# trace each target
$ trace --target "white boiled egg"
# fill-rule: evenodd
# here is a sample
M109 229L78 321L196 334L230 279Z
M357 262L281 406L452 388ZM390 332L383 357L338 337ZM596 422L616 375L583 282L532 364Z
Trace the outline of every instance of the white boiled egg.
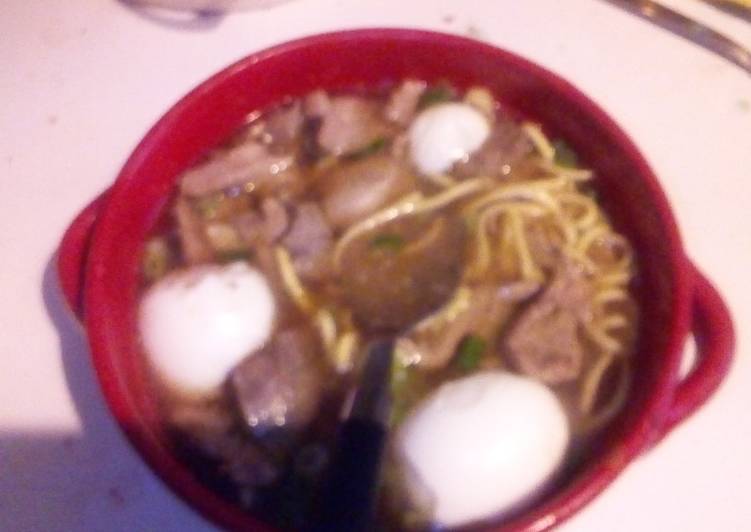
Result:
M412 160L419 171L425 174L433 174L445 172L456 162L466 158L483 144L490 134L490 125L484 115L474 107L464 103L452 102L434 105L421 112L412 123L409 132L410 148Z
M397 437L397 449L407 468L414 476L412 489L414 499L424 499L426 495L432 502L433 522L439 525L450 527L501 515L528 500L547 484L562 463L569 441L569 429L566 415L560 402L547 387L529 378L499 371L486 371L443 384L417 407L400 428Z
M168 385L177 391L193 395L211 394L219 388L232 368L246 356L261 347L271 335L275 307L271 289L263 275L243 262L237 262L225 266L211 265L197 266L171 274L159 281L148 290L141 301L139 312L139 327L145 350L158 374Z

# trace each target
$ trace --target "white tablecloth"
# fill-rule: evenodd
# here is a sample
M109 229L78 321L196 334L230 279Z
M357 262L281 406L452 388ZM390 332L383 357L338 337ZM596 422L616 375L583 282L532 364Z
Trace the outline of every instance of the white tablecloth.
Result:
M0 342L0 529L7 531L46 530L208 530L213 528L170 493L151 473L125 441L104 407L80 333L61 307L50 262L65 226L84 204L113 180L120 166L146 129L181 95L215 71L250 52L298 36L326 30L371 26L413 26L475 36L527 57L566 77L604 107L632 136L656 170L674 206L690 254L716 282L732 307L739 335L737 360L729 379L710 403L646 456L634 463L603 495L562 528L569 531L679 530L689 532L749 530L751 519L751 366L748 349L751 332L751 216L751 77L708 52L622 12L602 0L530 0L519 2L495 0L298 0L269 9L196 22L166 24L145 16L114 0L6 0L0 3ZM691 0L669 2L751 46L751 24Z

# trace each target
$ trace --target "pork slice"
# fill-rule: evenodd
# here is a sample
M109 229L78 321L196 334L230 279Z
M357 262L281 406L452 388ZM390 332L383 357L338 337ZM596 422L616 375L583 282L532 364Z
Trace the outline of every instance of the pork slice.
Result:
M468 301L447 319L437 320L430 316L417 324L405 335L398 340L398 345L407 350L421 368L431 370L443 368L450 362L463 338L470 334L478 335L487 340L494 338L511 316L516 305L534 294L540 286L536 283L513 283L500 286L484 285L471 289Z
M461 178L469 178L479 176L503 177L509 173L511 167L533 152L533 145L519 125L509 118L499 114L488 138L478 150L472 154L466 162L462 161L454 165L453 170L456 175Z
M309 118L322 118L331 109L331 99L325 91L319 89L308 94L303 101L303 107L304 115Z
M282 471L261 448L238 430L236 419L228 405L205 404L181 404L174 407L169 415L170 424L179 430L182 436L192 445L199 449L208 456L220 462L221 469L231 477L234 482L243 487L265 486L277 481Z
M414 188L415 177L406 163L387 155L374 155L358 161L340 165L332 172L321 179L320 185L323 212L335 228L345 228L375 212L379 209L396 200Z
M205 228L200 218L194 210L186 198L179 197L175 204L173 212L176 223L182 251L185 261L189 264L196 264L211 261L213 257L213 252L205 233Z
M282 238L282 243L291 255L295 269L300 277L307 280L321 280L330 269L330 252L333 246L333 231L320 208L313 202L306 202L299 205L295 211L295 216L288 233Z
M264 199L261 205L261 209L263 214L265 236L268 242L275 242L280 239L287 230L289 226L289 216L286 208L284 204L273 197L269 197Z
M549 270L553 270L558 263L559 265L561 258L561 249L563 246L563 236L558 233L558 229L551 229L550 225L543 223L538 223L532 222L526 226L526 234L530 252L535 262L544 269Z
M593 289L584 272L578 265L571 261L565 259L553 277L544 296L561 308L566 309L572 313L582 322L591 318L591 305Z
M301 329L289 329L278 333L262 350L250 355L233 370L230 376L231 388L242 416L250 430L257 436L262 436L280 427L295 430L303 430L316 415L323 392L322 374L315 360L317 346L314 337Z
M300 101L297 100L288 105L274 110L267 116L265 124L265 132L269 134L271 142L274 144L285 146L294 142L300 136L304 122L304 115Z
M507 345L513 365L522 372L549 384L556 384L573 380L579 376L582 367L584 352L578 336L578 322L574 313L556 306L552 301L547 300L533 304L520 318L509 335Z
M200 196L222 191L237 186L246 187L251 184L254 188L270 191L299 188L301 179L298 171L294 164L294 156L289 154L275 154L270 152L266 146L253 142L248 142L216 154L207 161L185 172L181 180L181 191L188 196Z
M582 371L584 350L579 334L579 325L590 316L591 287L582 273L573 266L566 265L560 269L544 292L524 310L512 325L506 338L506 347L511 363L520 371L549 384L558 384L576 379Z
M267 197L261 202L260 210L248 210L233 218L232 225L239 235L242 242L249 246L253 247L261 243L270 245L279 241L289 228L290 221L287 209L283 203L274 197Z
M391 93L388 101L384 109L384 115L390 121L403 126L408 125L415 115L421 97L425 91L427 86L424 81L414 80L405 80L395 89Z
M329 103L316 110L321 121L317 136L319 146L327 153L336 156L347 155L361 150L390 135L391 129L381 115L381 108L378 103L358 96L337 96L329 99Z

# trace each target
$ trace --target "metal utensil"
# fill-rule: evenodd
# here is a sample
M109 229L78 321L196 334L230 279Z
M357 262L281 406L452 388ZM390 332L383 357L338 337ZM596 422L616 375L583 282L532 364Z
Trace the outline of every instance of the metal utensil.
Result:
M751 74L751 51L734 41L709 27L652 0L606 0L609 2L676 34L721 56Z
M386 341L374 344L370 349L348 417L340 428L336 446L323 492L319 510L308 532L366 532L371 529L374 516L377 485L380 477L380 465L386 438L391 399L391 370L393 355L393 341Z
M723 12L751 23L751 1L747 0L702 0L702 1Z

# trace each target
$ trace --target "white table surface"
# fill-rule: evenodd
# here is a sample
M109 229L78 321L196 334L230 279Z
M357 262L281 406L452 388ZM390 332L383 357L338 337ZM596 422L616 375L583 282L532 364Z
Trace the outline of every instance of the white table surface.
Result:
M62 308L50 262L65 226L84 204L113 180L121 164L148 127L181 95L215 71L250 52L297 36L333 29L372 26L414 26L472 35L520 54L568 78L601 105L631 134L655 169L674 206L690 254L716 282L732 308L738 330L737 359L729 379L710 403L647 455L633 464L605 493L562 528L567 531L738 531L751 529L751 365L749 354L751 311L751 77L717 57L598 0L452 0L298 0L269 9L242 13L208 23L169 26L144 17L115 0L2 0L0 10L0 531L61 530L212 530L211 526L170 493L151 473L125 441L107 412L90 366L83 338ZM751 25L692 0L673 0L669 3L751 46Z

